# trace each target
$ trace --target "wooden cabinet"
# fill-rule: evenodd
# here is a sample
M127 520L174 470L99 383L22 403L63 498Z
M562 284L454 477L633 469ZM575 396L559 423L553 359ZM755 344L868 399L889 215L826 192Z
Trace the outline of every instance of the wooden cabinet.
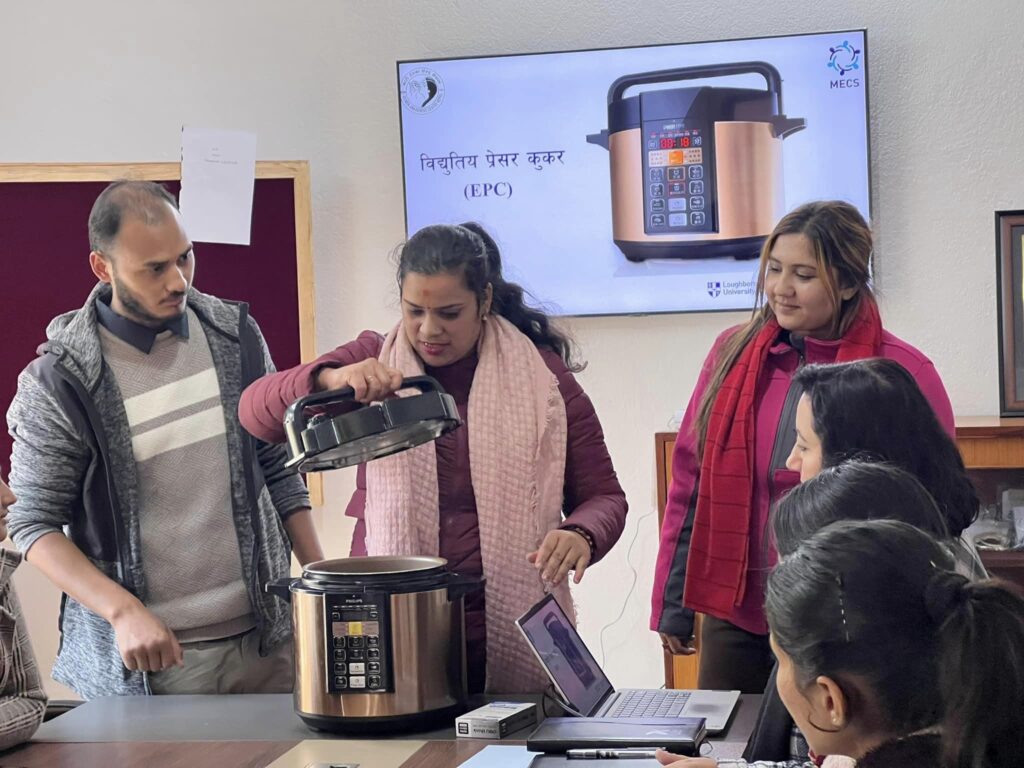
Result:
M676 434L675 432L660 432L655 434L656 451L658 520L660 529L663 520L669 485L671 481L672 459ZM663 651L666 688L696 689L699 658L699 625L695 625L698 653L690 656L675 656L667 651Z
M998 503L1001 489L1007 487L1024 488L1024 418L961 417L957 419L957 442L965 463L983 505ZM1003 551L981 550L979 554L990 575L1012 581L1024 588L1024 551Z
M1000 488L1010 486L1024 489L1024 419L976 417L957 418L956 439L972 480L977 488L983 505L997 502ZM656 475L659 529L663 518L669 485L671 481L672 458L676 432L660 432L655 434ZM981 558L991 575L1010 580L1024 587L1024 551L981 551ZM698 654L691 656L673 656L665 651L664 658L667 688L696 688L699 651L698 641Z

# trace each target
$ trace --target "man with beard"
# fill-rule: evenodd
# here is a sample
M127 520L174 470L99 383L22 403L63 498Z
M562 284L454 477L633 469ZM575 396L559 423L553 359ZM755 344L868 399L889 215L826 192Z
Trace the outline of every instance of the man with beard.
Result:
M97 198L89 218L90 265L99 282L81 309L58 316L50 324L39 357L23 371L7 418L12 436L11 484L18 497L8 522L15 545L64 592L61 615L62 640L52 676L87 698L117 694L291 692L293 667L289 608L261 592L264 582L288 575L292 548L301 564L322 558L302 479L284 469L284 448L255 441L237 423L237 403L244 386L274 369L263 338L245 304L225 301L194 290L195 255L172 194L152 182L125 181L112 184Z

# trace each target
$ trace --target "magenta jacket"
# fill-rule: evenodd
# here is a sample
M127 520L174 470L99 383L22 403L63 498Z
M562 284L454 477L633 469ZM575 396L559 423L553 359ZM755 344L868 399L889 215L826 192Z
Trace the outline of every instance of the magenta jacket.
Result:
M805 364L833 364L840 342L805 338L799 350L784 332L770 351L758 383L755 410L755 446L751 534L748 553L747 585L742 602L728 615L718 616L750 632L767 635L768 629L763 606L767 575L776 560L766 536L770 504L799 482L799 474L784 467L795 441L795 411L801 392L791 385L795 370ZM708 385L719 348L737 328L732 328L719 335L704 363L677 437L673 456L672 475L661 532L652 599L651 630L687 638L693 633L693 611L683 606L683 594L699 477L694 428L700 402ZM914 347L883 330L880 356L901 363L914 377L945 429L954 435L954 418L948 396L931 361Z
M627 505L604 440L603 432L593 405L562 359L553 350L538 350L556 379L567 410L567 443L564 493L565 525L579 526L589 533L595 543L594 562L601 559L617 541L624 527ZM468 398L477 362L475 354L446 367L426 369L454 398L464 425L436 441L440 518L439 554L447 559L452 569L469 576L482 574L476 503L470 475L468 433ZM313 391L316 372L325 367L340 367L380 356L384 337L366 330L359 337L308 364L262 377L242 393L239 409L240 422L254 436L267 442L282 442L285 438L282 422L286 408L297 399ZM467 630L471 688L481 689L485 649L484 608L482 599L467 602ZM366 493L365 468L358 467L357 486L345 513L357 519L351 550L352 556L366 555L364 513Z

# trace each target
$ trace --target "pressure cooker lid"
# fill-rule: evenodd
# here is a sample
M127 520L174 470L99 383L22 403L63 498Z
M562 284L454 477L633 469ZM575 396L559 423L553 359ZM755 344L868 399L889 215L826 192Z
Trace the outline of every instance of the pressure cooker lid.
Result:
M446 559L438 557L418 556L367 556L324 560L310 563L303 569L302 580L308 586L347 588L387 588L400 586L402 591L440 587L447 584L450 576Z
M310 414L310 411L355 404L354 391L349 387L310 395L299 399L288 408L284 421L289 457L286 467L297 467L300 472L314 472L350 466L386 456L424 443L437 438L457 427L461 423L454 400L432 377L420 376L405 379L400 389L417 389L421 394L389 399L336 415L322 412Z

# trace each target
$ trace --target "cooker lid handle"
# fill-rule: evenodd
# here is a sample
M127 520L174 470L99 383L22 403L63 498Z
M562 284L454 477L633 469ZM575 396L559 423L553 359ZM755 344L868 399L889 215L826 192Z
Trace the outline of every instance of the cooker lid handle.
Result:
M771 64L761 61L750 61L677 68L627 75L616 79L609 88L608 101L609 105L621 99L628 88L636 85L729 76L744 74L758 74L765 78L769 93L775 95L778 106L778 112L782 113L781 94L782 79L777 69Z
M413 388L418 389L421 393L438 392L445 393L445 391L438 381L432 377L425 375L410 377L404 379L399 389L408 389Z

